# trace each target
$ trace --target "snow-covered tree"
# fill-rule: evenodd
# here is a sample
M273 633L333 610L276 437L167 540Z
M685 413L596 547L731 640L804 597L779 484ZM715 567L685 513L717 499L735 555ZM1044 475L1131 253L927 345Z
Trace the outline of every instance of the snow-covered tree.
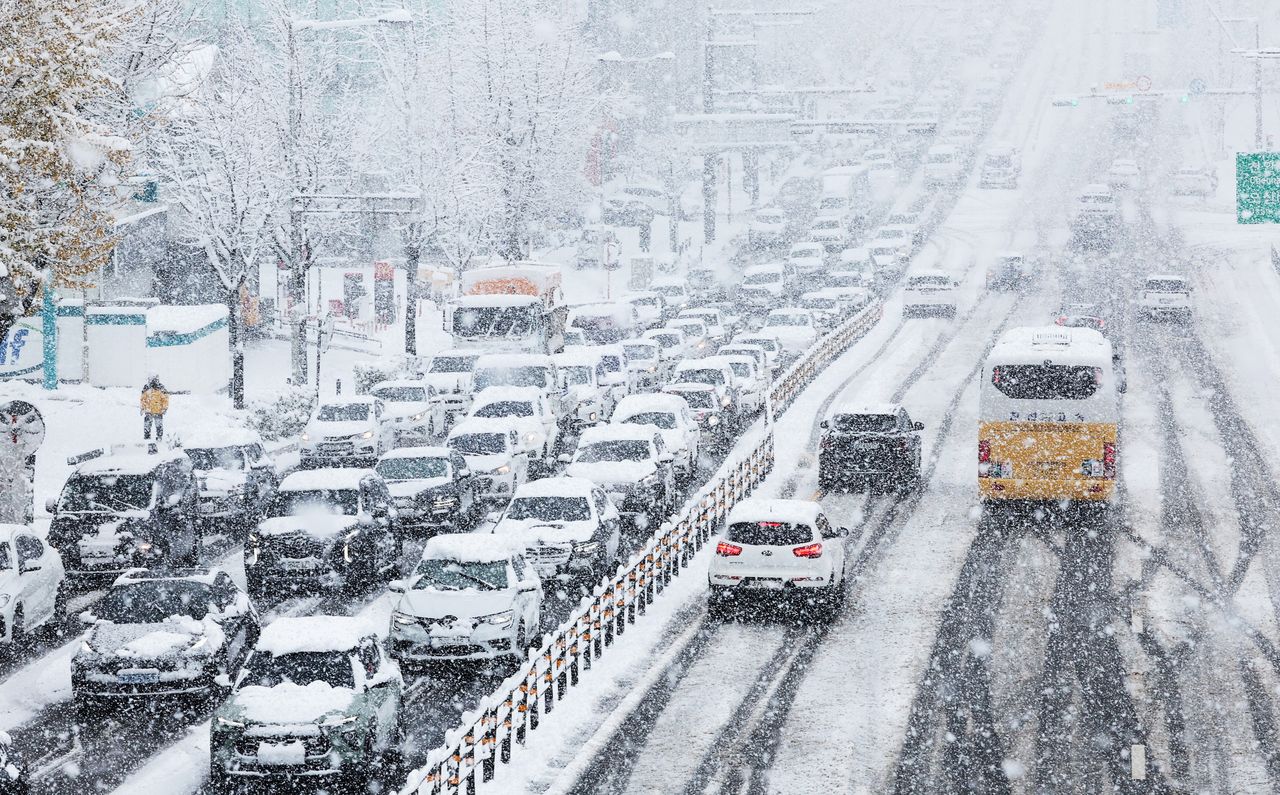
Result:
M0 0L0 339L4 338L15 317L31 313L44 285L72 282L98 268L114 246L111 207L115 205L121 166L129 160L130 144L105 122L109 107L120 99L120 84L107 72L105 59L136 8L109 0Z

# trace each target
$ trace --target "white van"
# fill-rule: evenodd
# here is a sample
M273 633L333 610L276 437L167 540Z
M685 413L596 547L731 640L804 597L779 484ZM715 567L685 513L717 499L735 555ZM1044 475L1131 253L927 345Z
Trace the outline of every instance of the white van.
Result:
M952 145L938 145L930 148L927 153L924 168L924 176L926 184L935 186L942 185L952 185L959 181L963 174L963 159L958 148Z
M1190 283L1185 277L1167 274L1152 274L1146 278L1138 302L1143 314L1149 317L1175 317L1181 319L1189 319L1191 315Z
M940 270L919 270L908 275L904 292L903 316L913 316L924 314L943 314L953 317L956 313L956 290L959 285L949 274Z

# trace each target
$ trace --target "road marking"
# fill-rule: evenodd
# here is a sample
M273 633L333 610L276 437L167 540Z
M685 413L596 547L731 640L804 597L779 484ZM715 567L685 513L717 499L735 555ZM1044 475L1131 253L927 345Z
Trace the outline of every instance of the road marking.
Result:
M1131 630L1136 634L1142 634L1144 631L1144 622L1141 614L1135 611L1131 613Z
M1146 780L1146 752L1145 745L1141 744L1136 744L1131 746L1131 778L1134 780Z

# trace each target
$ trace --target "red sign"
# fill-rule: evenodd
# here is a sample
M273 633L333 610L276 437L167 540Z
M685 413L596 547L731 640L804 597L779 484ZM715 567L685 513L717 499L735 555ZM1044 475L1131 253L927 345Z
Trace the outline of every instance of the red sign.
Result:
M390 281L394 279L394 268L391 262L386 260L379 260L374 262L375 269L374 274L375 281Z

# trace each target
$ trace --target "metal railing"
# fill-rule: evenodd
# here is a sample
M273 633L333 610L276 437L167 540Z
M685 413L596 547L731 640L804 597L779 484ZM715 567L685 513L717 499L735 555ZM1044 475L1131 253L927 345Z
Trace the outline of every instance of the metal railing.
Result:
M445 744L429 753L425 764L409 774L401 795L450 795L475 792L477 784L495 779L498 764L510 762L514 745L525 745L529 734L565 695L629 627L634 624L712 536L735 504L749 495L772 469L774 458L773 415L783 413L803 387L880 319L883 307L875 303L824 336L774 382L770 391L771 410L766 412L762 435L753 441L739 442L748 448L735 457L732 453L713 477L671 520L663 524L627 562L601 583L554 632L546 634L541 648L528 654L525 663L479 703L476 709L463 714L461 726L446 733Z

